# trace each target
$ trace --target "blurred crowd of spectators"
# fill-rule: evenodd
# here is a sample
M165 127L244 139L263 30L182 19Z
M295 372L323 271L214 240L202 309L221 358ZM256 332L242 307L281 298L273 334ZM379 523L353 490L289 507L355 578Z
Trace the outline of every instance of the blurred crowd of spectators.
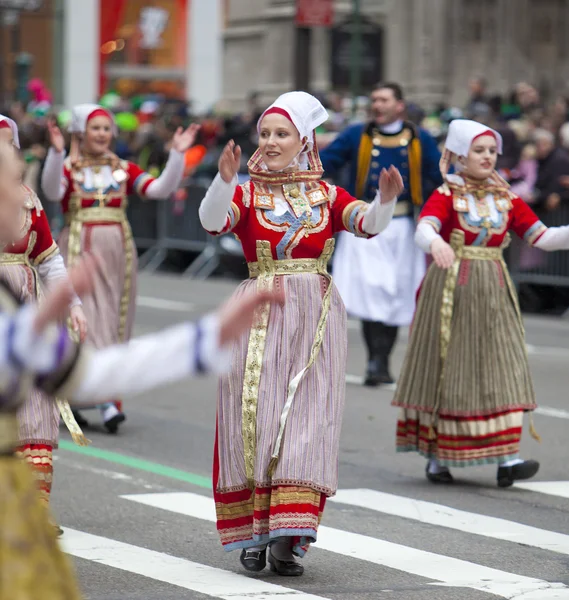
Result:
M537 88L526 82L521 82L507 95L493 94L482 77L474 77L470 82L470 98L465 107L441 105L429 114L415 103L408 103L406 118L427 129L442 144L450 121L457 118L472 118L497 129L504 138L504 153L499 159L498 168L505 179L510 182L513 191L532 206L547 225L569 224L569 99L560 94L546 103ZM190 103L172 102L158 96L124 98L111 91L98 101L115 113L119 130L114 151L122 158L131 160L157 176L165 166L171 137L176 128L198 120L201 128L197 145L186 154L186 177L184 185L189 181L198 186L207 187L217 172L217 161L222 148L229 139L234 139L243 149L241 177L247 178L247 161L257 146L256 123L264 108L257 93L250 93L245 111L234 114L220 106L209 114L193 116ZM49 92L37 79L29 85L31 100L27 106L15 102L6 112L19 124L22 150L27 164L26 183L39 192L39 179L48 144L46 124L48 118L56 118L65 133L71 115L69 110L54 112ZM350 122L367 119L367 97L358 98L354 104L349 97L336 93L319 95L330 114L330 120L317 130L319 146L323 147ZM543 269L548 258L529 247L517 251L518 268L527 271ZM555 268L569 277L569 266L563 257ZM174 199L174 211L185 198L182 190Z

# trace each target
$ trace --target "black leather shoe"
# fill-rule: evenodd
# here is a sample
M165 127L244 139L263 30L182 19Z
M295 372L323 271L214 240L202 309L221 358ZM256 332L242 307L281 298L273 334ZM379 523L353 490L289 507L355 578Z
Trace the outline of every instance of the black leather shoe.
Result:
M260 551L256 550L243 550L240 556L240 561L243 566L247 571L254 572L259 572L265 569L266 565L266 548Z
M440 484L449 484L454 483L454 479L450 471L446 470L439 473L429 473L429 466L427 463L426 472L426 476L429 481L433 483Z
M123 413L119 413L110 419L104 422L104 425L108 432L115 435L118 431L119 425L125 421L126 421L126 415Z
M395 383L388 370L387 365L387 360L377 357L369 360L366 375L364 381L364 385L370 387L377 387L381 385L389 385Z
M501 488L510 487L517 480L524 480L532 478L538 471L540 466L538 461L533 460L528 460L509 467L504 467L500 466L498 469L497 478L498 487L503 487Z
M302 576L304 572L304 567L299 563L293 560L282 561L276 558L269 552L268 560L271 572L276 573L281 576L288 576L292 577L297 576Z

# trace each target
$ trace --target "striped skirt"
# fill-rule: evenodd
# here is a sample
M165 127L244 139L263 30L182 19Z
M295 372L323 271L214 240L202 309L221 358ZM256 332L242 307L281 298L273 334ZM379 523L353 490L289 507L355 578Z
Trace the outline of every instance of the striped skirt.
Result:
M59 410L55 402L39 390L33 389L29 397L18 411L19 433L19 442L22 446L36 444L45 445L53 448L57 448L59 436ZM21 264L5 264L0 266L0 280L5 283L19 300L23 303L38 302L36 283L37 272L31 267Z
M443 293L447 272L431 264L421 289L407 353L404 362L393 404L401 409L397 426L397 450L401 452L416 451L428 458L436 458L445 466L465 466L502 462L518 456L522 429L523 413L536 407L519 309L502 262L497 260L463 260L460 264L453 300L453 309L448 350L444 364L441 358L441 313Z
M272 478L268 476L269 463L279 428L279 420L287 398L289 381L307 365L328 282L324 277L314 274L299 274L290 276L276 276L274 286L283 288L287 299L286 305L271 307L262 362L256 417L256 454L253 492L249 487L246 475L242 429L242 391L249 339L247 334L235 345L230 374L222 379L219 393L216 441L214 459L214 492L220 537L226 551L255 546L283 536L292 538L297 555L303 555L308 545L316 540L316 532L327 496L333 495L337 489L339 440L344 406L347 342L345 309L336 289L332 290L330 308L322 346L315 362L308 370L299 385L289 414L281 448L280 460ZM257 282L249 279L235 292L238 297Z

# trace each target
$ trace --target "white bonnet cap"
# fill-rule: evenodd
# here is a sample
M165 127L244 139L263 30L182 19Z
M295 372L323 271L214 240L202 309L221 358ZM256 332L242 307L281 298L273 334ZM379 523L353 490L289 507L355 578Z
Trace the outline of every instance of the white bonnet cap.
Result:
M112 123L113 135L117 136L117 129L114 117L110 111L99 105L93 104L83 104L75 106L72 110L72 115L69 127L69 132L74 133L85 133L87 124L90 115L97 110L102 110L107 114Z
M14 146L16 146L19 150L20 146L18 127L16 123L11 119L3 115L0 115L0 122L6 122L9 126L12 132Z
M445 148L456 155L466 157L475 138L486 132L491 132L496 138L498 154L502 154L503 146L502 136L498 132L479 122L465 119L455 119L450 123L445 144Z
M329 115L325 108L317 98L305 92L299 91L295 91L286 93L278 97L276 101L264 111L259 120L257 126L259 132L261 123L267 112L274 108L278 108L287 112L300 135L301 139L305 137L308 141L308 150L312 149L313 141L313 133L316 128L328 120Z

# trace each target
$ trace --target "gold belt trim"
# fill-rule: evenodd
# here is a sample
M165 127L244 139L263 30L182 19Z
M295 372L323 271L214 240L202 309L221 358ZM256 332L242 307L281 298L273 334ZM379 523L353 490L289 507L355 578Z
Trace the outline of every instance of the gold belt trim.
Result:
M303 273L310 273L321 274L321 258L317 259L289 259L272 261L271 270L271 275L275 276L280 275L291 275ZM263 273L264 265L260 262L248 263L249 275L252 278L257 278Z
M18 423L16 413L4 413L0 415L0 453L6 453L15 450L19 443L18 434Z
M453 230L449 241L455 253L455 260L453 264L447 271L443 290L440 314L440 347L441 369L436 402L433 410L429 432L429 439L436 439L434 428L440 404L445 372L446 361L452 330L452 321L454 309L454 298L460 265L462 260L497 260L500 264L509 295L515 309L522 335L525 336L524 326L515 288L503 257L503 249L509 245L510 241L509 234L505 238L501 247L488 247L468 246L464 245L466 235L460 230ZM540 442L540 438L535 430L532 418L530 414L530 435Z
M5 265L22 264L20 265L32 266L27 256L23 254L2 253L0 256L0 264Z
M274 444L267 476L272 479L278 464L286 423L298 386L304 375L314 362L321 347L330 305L330 299L332 290L331 277L327 271L327 265L332 255L334 247L334 239L328 239L325 244L322 254L318 259L273 260L270 241L257 241L257 262L249 264L250 277L257 277L257 290L272 290L275 275L292 275L302 273L313 273L322 275L330 282L322 301L322 308L311 350L309 359L306 365L289 383L286 402L280 417L279 431ZM255 488L256 438L256 423L259 389L270 309L270 304L267 303L257 310L250 334L245 368L242 399L242 431L244 447L244 458L247 483L250 489Z
M65 215L65 224L69 226L75 221L79 221L81 223L95 223L112 222L121 223L126 220L126 213L123 208L101 207L92 207L90 208L82 208L78 210L70 212Z
M499 261L503 259L503 251L502 247L485 247L467 246L463 246L460 248L454 249L459 251L459 255L461 259L476 260L497 260Z

